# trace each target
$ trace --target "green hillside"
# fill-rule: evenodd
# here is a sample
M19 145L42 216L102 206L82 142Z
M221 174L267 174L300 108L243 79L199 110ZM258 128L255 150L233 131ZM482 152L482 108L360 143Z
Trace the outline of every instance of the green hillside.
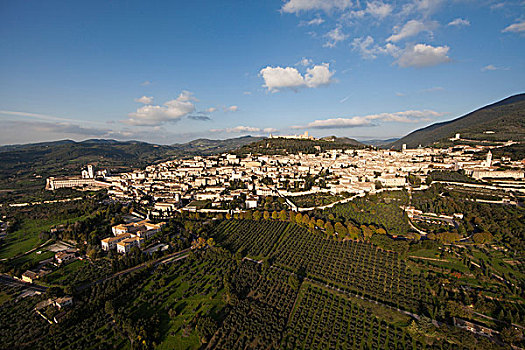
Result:
M241 155L248 154L278 155L303 153L308 154L312 154L320 151L324 151L334 149L353 149L366 147L363 144L353 139L347 138L340 138L333 136L332 136L317 140L297 139L274 138L272 139L265 139L245 145L238 149L236 153Z
M182 144L178 144L171 146L179 151L180 151L184 154L190 154L207 155L220 153L225 152L236 149L245 145L265 139L261 137L244 136L242 137L223 140L214 140L201 138Z
M461 138L476 140L503 141L511 140L518 141L525 141L525 94L519 94L479 109L459 118L449 121L433 124L427 127L417 130L398 140L388 146L399 150L404 143L410 148L418 147L419 145L426 146L445 140L452 137L457 133L461 133ZM495 132L487 134L487 131Z

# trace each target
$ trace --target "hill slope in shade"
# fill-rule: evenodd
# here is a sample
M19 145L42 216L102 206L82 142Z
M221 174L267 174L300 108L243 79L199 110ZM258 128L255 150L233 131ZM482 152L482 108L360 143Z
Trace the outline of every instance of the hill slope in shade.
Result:
M393 143L398 140L400 139L398 138L391 138L389 139L379 139L361 140L360 142L366 145L368 145L376 147L381 147L389 145Z
M319 140L334 142L339 144L352 145L358 147L362 147L363 143L351 138L345 137L327 136L329 137L324 137Z
M222 140L214 140L201 138L182 144L176 144L172 146L178 150L182 150L187 153L191 153L195 152L199 154L211 154L224 152L236 149L245 145L262 140L263 137L244 136L242 137L234 138Z
M519 141L525 141L525 94L518 94L479 109L456 119L449 121L433 124L427 127L417 130L398 140L390 144L389 147L399 149L405 144L411 149L420 145L427 146L452 137L457 133L461 133L461 138L477 140L504 141L510 140ZM487 134L487 131L495 132Z

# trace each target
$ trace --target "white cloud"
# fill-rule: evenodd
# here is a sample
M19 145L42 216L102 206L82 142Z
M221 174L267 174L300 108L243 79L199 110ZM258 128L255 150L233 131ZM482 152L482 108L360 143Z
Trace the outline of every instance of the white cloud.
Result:
M106 125L110 123L110 121L101 122L97 121L89 120L82 120L74 118L67 118L59 117L51 115L37 113L14 111L0 110L0 115L7 115L11 116L32 118L47 121L59 122L70 123L76 124L77 123L99 125Z
M364 59L375 59L380 54L387 54L397 59L395 63L402 68L411 67L428 67L438 65L438 64L450 62L450 58L448 57L449 47L447 46L442 46L434 47L430 45L423 44L407 45L404 50L393 44L388 43L384 46L380 46L374 43L374 40L370 35L365 38L355 38L352 43L353 50L358 51Z
M320 129L339 128L348 128L365 126L369 126L373 123L364 117L360 117L356 116L357 117L345 118L333 118L322 120L316 120L310 123L303 127L299 126L294 128L302 129L303 128L316 128Z
M344 10L352 6L352 0L288 0L281 8L282 11L288 13L298 13L303 11L318 10L323 10L327 12L334 10Z
M298 65L305 66L309 66L313 64L313 61L311 59L305 58L303 57L297 64L296 62L296 66L300 66Z
M296 68L290 67L272 67L268 66L260 71L260 75L263 77L265 83L263 86L267 88L269 91L276 92L283 88L288 88L295 89L304 86L305 82L303 77Z
M327 85L333 82L332 76L334 75L335 71L329 71L329 63L324 63L320 65L316 65L312 68L308 68L304 78L306 86L310 88L316 88L325 85Z
M219 133L248 133L246 132L253 133L258 133L262 132L267 133L274 133L278 131L278 129L272 128L271 127L265 128L254 127L248 126L244 126L240 125L240 126L233 127L231 128L211 129L210 132Z
M341 18L345 20L360 19L364 17L367 13L366 10L355 10L353 11L347 12L342 15Z
M63 118L45 114L26 112L12 111L4 110L0 110L0 114L3 115L7 115L25 117L34 118L43 120L58 121L65 121L63 122L73 121L73 119Z
M244 126L237 126L232 128L216 129L211 129L210 132L220 132L235 133L254 132L260 132L261 128L256 127Z
M503 28L502 32L513 32L518 33L525 32L525 21L521 21L508 26L504 29Z
M177 99L178 100L185 102L189 101L193 101L198 102L198 99L195 98L192 92L190 92L185 90L181 92L181 93ZM167 101L166 105L168 103Z
M347 34L343 33L341 26L338 26L332 30L325 35L328 39L328 40L323 46L332 48L336 46L339 42L346 40L349 36Z
M488 65L482 68L481 71L494 71L498 69L499 68L491 64L489 65Z
M184 90L176 99L165 102L163 105L146 105L141 107L135 112L128 114L129 119L123 122L131 125L146 126L157 126L167 122L172 122L177 121L183 117L186 116L195 111L195 106L193 102L198 100L194 98L192 93Z
M241 126L236 126L238 127L230 128L226 129L226 132L231 133L253 132L259 132L261 129L257 127Z
M231 105L233 106L225 107L224 110L226 112L237 112L239 109L239 107L235 105Z
M432 21L427 23L422 22L417 20L410 20L401 28L395 27L394 30L397 33L392 35L386 41L396 42L416 35L424 31L431 31L431 29L436 27L437 23Z
M278 131L278 129L272 128L266 128L262 129L263 132L268 133L273 133Z
M407 4L403 6L402 14L418 13L425 17L426 17L432 14L443 4L444 0L412 0Z
M497 10L501 9L506 6L505 2L499 2L501 3L497 3L490 6L490 9L493 10Z
M205 111L208 113L212 113L216 111L218 109L215 107L209 107L211 108L207 108Z
M490 71L503 70L509 70L509 68L507 67L500 67L490 64L482 68L481 69L482 72Z
M268 66L262 69L259 74L263 78L265 83L263 86L272 92L277 92L282 89L289 89L296 90L302 87L315 88L323 85L327 85L333 82L332 77L335 71L330 71L328 62L322 64L313 66L312 68L308 68L304 77L295 67L274 67Z
M325 20L319 17L313 19L308 21L304 21L300 22L300 26L308 26L319 25L325 22Z
M368 14L373 17L377 18L381 20L385 18L391 14L394 10L394 6L390 4L375 0L373 1L368 1L366 4L366 8L358 10L355 10L347 12L342 15L342 19L349 19L347 20L356 19L360 19L364 17Z
M143 86L147 86L152 84L151 81L145 81L140 84Z
M375 121L410 123L416 123L422 121L428 121L432 118L441 116L444 114L430 110L407 110L409 111L404 111L392 113L384 113L361 116L357 116L346 118L333 118L321 120L316 120L313 122L309 123L305 126L293 126L292 128L298 129L311 128L323 129L342 128L364 127L369 126L375 126Z
M411 67L417 67L417 68L434 66L452 61L448 58L449 46L440 46L434 47L430 45L422 44L408 45L401 53L396 63L402 68Z
M386 4L380 1L373 1L371 2L367 2L366 12L377 18L382 19L383 19L392 13L393 7L391 4Z
M448 26L454 26L458 27L465 26L470 26L470 21L465 19L460 18L456 18L458 19L455 19L449 23L448 22Z
M142 97L134 99L135 102L137 102L145 104L151 104L153 101L153 97L143 96Z
M374 39L370 36L365 37L355 38L352 43L353 50L359 52L363 59L375 59L378 54L388 54L393 56L397 56L399 49L395 44L388 43L383 47L376 45Z
M359 51L362 57L366 59L375 59L377 54L376 50L376 46L374 46L374 39L370 36L366 36L368 37L355 38L352 43L352 46L354 50Z

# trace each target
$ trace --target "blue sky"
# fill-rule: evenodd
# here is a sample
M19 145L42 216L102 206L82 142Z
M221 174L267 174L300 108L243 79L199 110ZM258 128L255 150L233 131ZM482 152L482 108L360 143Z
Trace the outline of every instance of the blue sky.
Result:
M216 139L246 135L289 134L307 131L316 136L336 135L365 139L398 137L430 123L454 118L487 104L525 90L525 1L521 0L287 0L197 1L0 1L0 80L0 145L64 139L112 138L122 140L132 139L168 144L204 137Z

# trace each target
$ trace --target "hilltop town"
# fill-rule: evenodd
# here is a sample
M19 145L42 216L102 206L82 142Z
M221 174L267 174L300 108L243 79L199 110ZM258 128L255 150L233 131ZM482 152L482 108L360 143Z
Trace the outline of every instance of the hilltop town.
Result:
M87 188L97 187L108 188L108 193L112 199L139 202L149 216L167 218L171 212L183 210L224 213L257 208L266 196L276 196L284 199L291 210L296 211L312 210L293 203L294 197L322 194L354 196L385 190L415 187L424 189L425 180L430 172L439 170L462 171L474 180L488 180L469 186L499 190L509 194L503 199L511 200L512 192L525 193L523 181L525 165L524 161L512 161L508 156L493 160L492 149L515 144L510 141L495 145L485 146L483 142L473 146L459 143L446 149L430 148L407 149L405 145L401 151L370 148L364 149L337 149L311 154L261 155L248 155L243 157L227 153L215 156L171 160L125 173L109 175L107 171L99 171L96 176L90 164L80 177L50 178L46 181L48 190L66 187ZM461 141L459 133L454 140ZM306 138L301 135L294 138ZM410 181L417 178L419 182Z

